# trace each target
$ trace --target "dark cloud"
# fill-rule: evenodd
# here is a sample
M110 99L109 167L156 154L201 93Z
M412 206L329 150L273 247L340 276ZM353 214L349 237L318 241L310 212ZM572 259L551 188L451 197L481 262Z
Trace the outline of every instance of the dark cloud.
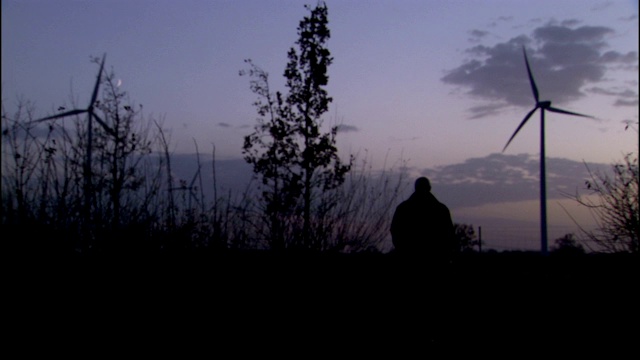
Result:
M490 34L488 33L490 32L474 29L476 30L473 30L469 31L470 38L469 39L470 42L477 42L482 41L480 40Z
M618 52L614 51L608 51L602 55L602 61L606 63L613 62L619 62L629 64L635 63L638 58L637 52L630 52L626 54L622 54Z
M547 25L534 30L534 37L538 40L543 42L560 43L570 44L571 43L582 43L595 45L596 47L604 45L602 42L605 36L614 33L613 29L599 26L584 26L574 29L568 26Z
M561 22L561 25L566 26L572 27L575 26L579 25L581 22L580 20L574 19L569 19Z
M251 166L242 159L214 159L211 154L200 153L202 154L172 154L171 166L175 182L182 180L190 182L197 173L199 167L203 185L202 190L205 196L208 200L212 200L214 191L213 168L215 163L216 184L220 193L226 193L241 194L247 190L253 176L253 171ZM199 187L199 178L197 183Z
M9 143L9 140L12 139L20 143L25 139L37 139L40 141L47 139L58 139L63 137L61 130L64 126L59 123L55 124L55 120L48 124L42 123L28 127L28 131L24 126L11 126L7 124L3 124L2 129L2 143ZM75 133L76 129L68 125L65 131Z
M539 162L537 158L527 154L516 155L492 154L483 158L471 158L462 163L438 167L434 169L426 169L421 173L431 180L436 195L451 208L471 206L511 201L539 200ZM599 164L588 164L560 158L547 158L546 162L547 170L547 193L548 199L557 199L564 198L566 194L574 194L577 189L583 189L585 180L589 178L588 168L594 171L603 171L607 169L607 165Z
M629 100L619 99L614 103L614 106L621 106L638 107L639 103L638 99Z
M475 119L497 114L501 112L505 108L508 106L506 103L491 103L493 104L480 105L469 108L472 115L470 119Z
M227 128L231 126L230 124L224 122L220 122L219 124L218 122L218 126L222 127Z
M612 6L614 2L610 1L605 1L592 6L591 11L601 11L606 9Z
M594 87L587 89L588 92L596 94L615 96L629 98L635 98L639 95L637 93L629 89L620 90L614 89L607 89L599 87Z
M594 87L586 90L587 91L594 94L617 97L614 106L638 106L638 95L635 91L628 89L607 89L599 87Z
M627 17L623 17L619 18L619 20L627 22L636 21L638 19L638 15L636 14L628 16Z
M521 35L491 46L476 45L465 51L471 57L458 67L448 71L441 81L466 89L469 96L490 102L487 106L477 106L469 109L472 119L491 115L509 106L531 106L534 101L526 72L522 49L525 45L534 77L542 100L552 100L556 103L564 103L576 100L586 95L582 90L585 85L598 83L604 81L608 70L637 68L637 52L622 53L614 50L605 51L609 46L607 39L616 33L610 28L599 26L586 26L574 27L578 20L567 20L559 25L552 23L537 27L530 35Z
M355 126L349 125L344 125L342 124L337 126L337 131L340 132L357 132L361 130Z
M420 139L420 137L416 136L413 137L399 138L391 136L387 138L389 139L388 140L392 142L400 142L415 141Z
M481 38L486 36L490 33L489 32L480 30L471 30L469 33L471 36Z
M457 208L514 201L539 200L539 162L536 157L526 154L516 155L492 154L485 157L469 159L461 163L442 166L430 169L414 170L429 178L433 185L434 194L453 210ZM230 191L236 194L241 194L247 190L253 176L252 167L242 159L214 160L210 154L173 154L172 159L172 167L176 181L180 179L190 181L195 175L200 163L204 194L209 200L213 194L213 164L215 163L217 184L222 193ZM584 190L584 181L589 177L587 167L595 172L608 172L611 165L579 162L560 158L547 158L547 194L549 200L565 198L565 194L575 194L576 190ZM408 179L406 185L406 196L410 195L412 179ZM391 180L400 172L385 173ZM377 176L380 174L372 173L365 176Z
M498 44L492 47L480 45L468 49L467 53L474 57L457 68L450 71L442 78L443 82L468 88L468 94L474 97L486 100L504 102L519 105L531 105L532 101L522 55L522 45L531 41L523 36L511 39L507 42ZM529 92L522 91L523 89Z
M513 18L512 16L500 16L494 21L489 24L489 27L495 27L501 22L509 22L514 19Z

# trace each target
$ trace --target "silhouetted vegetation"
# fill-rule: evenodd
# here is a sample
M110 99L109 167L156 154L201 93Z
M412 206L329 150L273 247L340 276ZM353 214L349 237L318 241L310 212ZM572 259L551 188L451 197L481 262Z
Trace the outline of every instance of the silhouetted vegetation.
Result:
M58 254L225 253L234 250L250 252L256 250L311 250L328 254L379 254L390 250L389 229L393 211L409 183L403 161L375 171L366 157L350 156L347 163L341 162L336 144L337 125L330 126L328 132L322 133L323 117L331 100L324 88L328 81L327 69L333 60L325 44L329 37L327 5L320 3L299 23L297 49L291 48L284 74L288 93L270 91L268 73L248 60L251 91L259 96L255 106L261 117L253 132L245 138L244 156L257 175L242 192L222 191L218 188L215 146L212 150L213 199L205 196L199 146L194 142L197 163L190 177L176 177L170 138L162 120L144 116L141 105L136 105L117 84L114 72L105 70L99 59L92 60L101 67L91 107L101 120L90 128L82 112L61 119L54 115L41 122L34 117L35 108L28 100L18 99L15 112L8 113L2 105L2 225L7 235L2 246L26 253ZM594 177L589 188L612 202L592 207L596 211L609 211L621 217L612 218L606 233L591 234L606 248L637 252L637 163L627 158L626 164L616 166L616 179ZM480 244L472 224L456 224L456 236L463 254L473 256ZM556 252L581 251L571 236L556 241ZM64 114L77 107L71 95L69 104L62 104L54 114Z
M87 118L78 115L40 123L34 122L34 106L28 101L19 99L15 113L7 114L3 103L2 118L2 226L9 236L3 242L3 247L24 253L57 254L120 254L204 252L234 250L271 250L270 223L264 219L269 215L251 181L242 192L219 191L216 181L215 147L212 152L213 198L207 198L204 193L198 145L194 144L197 160L191 177L177 178L173 167L170 136L163 126L163 120L143 116L141 105L134 105L126 93L114 84L115 74L109 71L102 79L95 110L117 136L94 122L91 170L92 200L88 217L84 216L86 194L84 165L87 157ZM315 194L311 234L325 252L382 252L387 245L387 230L390 219L390 212L405 186L403 166L375 171L364 157L351 172L345 173L341 185ZM299 227L291 227L282 235L292 239Z
M464 224L454 223L454 229L456 240L459 245L460 251L464 253L469 252L480 251L481 240L478 239L475 233L475 230L472 224Z
M585 244L593 244L594 251L602 251L611 253L622 252L639 253L640 219L639 200L640 179L638 167L638 157L630 153L625 155L623 161L612 165L613 176L589 170L590 178L584 182L588 197L577 193L570 197L582 205L587 207L593 214L597 222L597 228L593 230L582 229Z
M142 118L140 109L131 104L126 93L120 91L114 82L114 73L108 73L100 83L103 90L102 101L95 101L95 109L109 125L110 132L93 122L93 128L89 129L85 118L77 116L67 119L49 120L45 123L34 122L32 105L26 101L19 101L16 112L11 115L6 113L3 105L2 224L20 236L12 241L21 243L16 245L47 249L65 249L86 252L111 246L124 236L135 240L148 238L149 224L154 223L157 213L155 200L160 192L160 185L152 170L158 167L151 155L156 141L155 134L150 131L149 123ZM88 144L88 130L92 130L92 144ZM135 247L135 243L128 243L127 247Z
M551 252L556 254L569 255L580 255L585 253L583 246L579 243L573 234L567 234L562 237L555 240L551 248Z
M268 225L271 249L293 248L315 250L324 250L327 246L326 239L318 235L326 232L322 217L338 203L317 197L319 193L334 190L344 182L346 173L350 170L353 159L345 166L338 155L336 144L337 126L332 126L329 132L321 133L322 118L332 100L325 88L328 83L327 69L333 60L326 44L330 36L328 25L328 12L326 4L319 2L315 8L307 7L311 14L302 20L298 28L298 51L292 47L288 53L289 61L284 72L288 94L284 95L279 92L272 94L269 85L268 73L257 66L250 60L246 61L250 68L240 74L248 74L252 77L251 90L259 96L256 106L260 118L253 134L245 137L243 152L248 163L252 164L255 172L260 178L264 215Z

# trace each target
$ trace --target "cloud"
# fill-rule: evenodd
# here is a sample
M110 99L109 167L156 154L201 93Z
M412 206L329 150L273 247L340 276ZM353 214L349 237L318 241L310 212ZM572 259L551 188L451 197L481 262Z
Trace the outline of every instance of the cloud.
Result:
M626 17L622 17L618 19L622 21L629 22L636 21L638 19L638 15L636 14L631 15Z
M638 95L635 91L628 89L607 89L599 87L593 87L586 90L587 91L594 94L609 96L617 97L614 106L638 106Z
M614 51L608 51L602 55L602 61L606 63L619 63L627 65L632 65L636 63L638 59L638 53L633 51L626 54L622 54L618 52Z
M539 199L539 158L526 154L514 155L492 154L482 158L471 158L462 163L443 166L423 170L422 174L430 179L433 185L433 191L439 199L452 208L474 206L502 202L535 200ZM605 171L609 166L602 164L590 164L559 158L546 158L547 172L547 199L559 199L564 198L566 193L574 194L577 189L582 189L585 180L589 178L587 166L593 171Z
M251 166L242 159L214 159L211 154L202 153L200 154L171 154L171 163L172 171L176 184L181 180L191 182L200 167L200 174L202 181L202 190L205 196L208 200L212 200L214 193L213 168L215 163L216 184L220 193L225 193L242 194L247 190L253 176L253 171ZM197 180L197 187L201 183Z
M639 103L638 99L629 100L619 99L614 103L614 106L621 106L638 107Z
M574 19L569 19L561 22L561 25L565 26L569 26L570 27L579 25L581 22L580 20Z
M461 163L447 165L426 169L415 169L410 172L429 177L433 186L433 193L451 209L509 202L539 200L539 164L538 157L526 154L508 155L495 153L482 158L471 158ZM564 193L575 194L576 190L584 190L584 181L589 177L587 167L593 171L606 173L612 166L605 164L586 163L559 158L547 158L547 194L549 200L565 199ZM217 160L215 160L217 184L221 193L243 194L248 189L253 189L256 184L251 182L254 174L251 166L242 159ZM213 159L211 154L173 154L172 159L172 167L176 181L181 180L192 181L200 163L204 194L209 200L213 197ZM412 188L412 180L408 180L405 188L408 192L402 195L408 196ZM401 173L391 172L385 174L391 179ZM377 176L381 174L372 173L364 176Z
M337 131L340 132L357 132L361 130L358 127L350 125L337 125Z
M607 2L602 2L594 5L593 7L592 5L591 11L598 11L598 12L606 9L614 5L612 1L605 1Z
M470 108L470 112L472 113L471 119L475 119L493 115L500 113L503 109L507 107L508 105L504 103L495 103L491 104L481 105L475 106Z
M599 26L583 26L573 30L570 26L562 25L548 25L534 29L534 38L540 41L548 43L559 43L570 44L577 43L590 44L590 47L599 47L604 45L602 42L605 36L614 33L614 30L610 28Z
M513 20L513 17L511 16L501 16L496 19L496 20L491 22L489 25L489 27L494 27L498 26L499 23L504 22L509 22Z
M628 98L634 98L638 96L637 93L629 89L620 90L614 89L607 89L599 87L594 87L587 89L587 91L596 94L615 96L623 97Z
M227 123L223 122L219 122L218 125L219 126L225 128L229 128L231 125Z
M476 45L465 50L470 58L457 67L450 70L440 79L445 83L465 89L468 96L489 102L487 106L477 106L469 109L472 119L491 115L509 106L531 106L533 100L523 57L522 47L526 46L527 54L536 83L540 92L541 100L551 99L556 103L565 103L579 99L586 95L582 90L586 85L599 83L606 80L605 76L609 70L637 68L638 54L633 51L625 53L612 50L605 51L609 46L607 39L616 34L612 28L598 26L586 26L575 27L577 20L566 20L559 25L554 22L539 26L529 35L520 35L492 46Z
M476 29L469 31L470 38L469 39L470 42L477 42L482 41L480 40L490 34L489 33L489 32L481 30Z
M470 35L474 37L481 38L486 36L490 33L489 32L481 30L476 30L478 29L469 31Z
M57 132L53 132L54 127L53 123L48 125L42 125L30 127L28 131L22 126L16 127L3 126L2 129L2 140L1 140L3 144L10 144L10 140L18 140L18 144L22 139L31 138L44 139L48 137L52 137L56 138L61 136Z
M410 137L398 138L393 136L389 136L388 139L389 141L394 142L408 142L415 141L421 139L421 137L416 136Z

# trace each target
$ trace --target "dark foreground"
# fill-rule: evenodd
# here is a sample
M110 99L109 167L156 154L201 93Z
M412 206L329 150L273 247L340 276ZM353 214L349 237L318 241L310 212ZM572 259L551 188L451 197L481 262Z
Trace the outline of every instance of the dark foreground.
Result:
M464 349L494 349L514 345L522 349L563 348L571 350L601 348L611 350L637 349L639 333L638 257L621 255L541 256L535 253L472 254L460 257L451 262L427 263L424 259L375 254L342 255L338 254L277 254L266 252L226 252L163 255L113 256L20 257L7 259L8 298L15 301L14 308L23 320L19 326L38 324L55 333L60 324L70 322L78 329L114 327L119 334L129 337L138 333L151 334L157 340L167 335L199 341L233 341L248 344L266 341L273 345L295 343L316 351L343 344L371 349L391 347L424 349L434 347L458 351Z

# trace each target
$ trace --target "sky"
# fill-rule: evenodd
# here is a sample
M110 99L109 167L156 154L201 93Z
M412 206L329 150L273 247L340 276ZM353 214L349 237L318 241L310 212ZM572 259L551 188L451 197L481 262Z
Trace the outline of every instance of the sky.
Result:
M333 100L324 125L341 125L337 142L342 155L355 154L382 168L403 163L421 174L442 173L475 159L490 159L501 150L534 103L521 47L526 49L542 100L552 100L555 107L590 115L593 119L546 113L546 156L570 161L609 164L638 149L638 1L624 0L429 0L328 0L330 39L327 46L335 60L330 67L328 91ZM215 145L218 157L231 160L240 158L243 138L251 132L257 116L248 78L239 75L248 58L270 74L270 88L285 92L283 73L289 48L295 45L298 23L308 12L303 6L316 0L101 0L2 0L2 103L9 113L19 97L35 102L37 117L52 114L61 105L88 103L98 68L89 58L106 54L106 67L113 70L133 104L142 104L145 116L162 120L176 153L194 153L194 140L205 153ZM503 154L533 159L540 154L539 113L534 114Z

